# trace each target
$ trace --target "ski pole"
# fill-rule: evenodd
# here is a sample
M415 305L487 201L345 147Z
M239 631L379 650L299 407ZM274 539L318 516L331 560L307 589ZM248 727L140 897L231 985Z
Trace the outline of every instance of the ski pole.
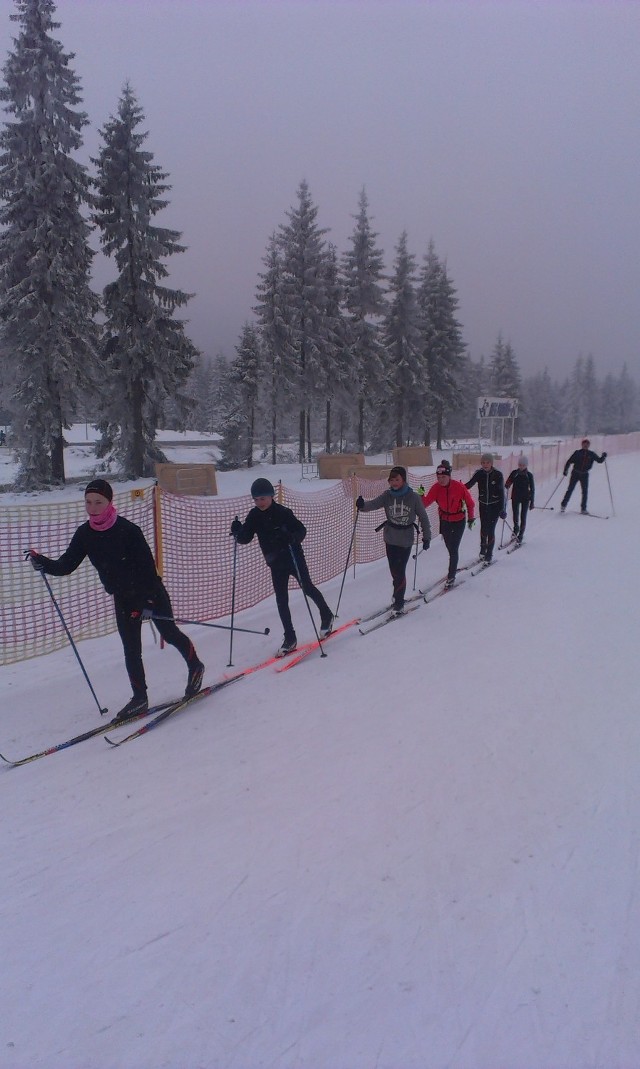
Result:
M551 500L559 488L565 476L564 472L561 478L552 492L544 506L541 508L547 508Z
M105 715L108 711L107 707L101 706L87 672L80 657L78 650L51 587L46 575L42 569L38 567L36 569L42 577L57 613L65 631L80 667L101 715ZM25 550L25 560L32 559L31 554L29 550Z
M419 530L416 524L416 551L415 555L414 575L413 590L416 591L417 567L417 561L419 550L418 542L419 536Z
M339 612L339 607L342 595L344 585L349 564L349 560L354 542L356 530L359 514L359 510L356 510L356 512L350 541L339 594L336 610L334 615L337 619Z
M230 625L224 625L201 621L191 620L169 616L160 616L153 613L153 610L148 609L144 609L142 613L142 619L149 621L163 621L189 625L202 626L217 629L226 630L231 630ZM234 626L233 630L238 632L261 635L267 635L271 632L268 627L263 630L250 629Z
M233 638L234 626L235 603L237 570L237 549L238 545L237 540L234 536L233 565L232 592L231 607L230 645L228 667L233 666L232 657ZM237 514L235 519L238 520Z
M615 509L613 500L611 483L608 470L606 458L604 462L605 466L605 470L609 489L612 511L612 515L615 516Z
M295 554L293 546L289 543L289 549L298 582L302 590L307 607L319 647L321 657L325 657L327 656L322 647L322 644L309 603L308 597L304 589L297 560Z

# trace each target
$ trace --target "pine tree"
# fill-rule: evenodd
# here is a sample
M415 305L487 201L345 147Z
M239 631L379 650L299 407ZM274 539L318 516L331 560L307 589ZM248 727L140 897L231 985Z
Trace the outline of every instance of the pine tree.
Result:
M384 318L382 332L389 367L389 388L392 416L394 421L395 443L398 447L405 445L408 422L417 399L425 399L428 388L428 375L422 354L419 326L419 315L414 287L416 266L415 257L408 252L406 231L401 234L396 250L394 271L389 284L388 310Z
M444 414L459 407L462 401L462 360L465 350L462 334L462 328L456 316L458 301L456 291L448 276L446 268L436 254L433 240L429 244L420 276L417 297L420 314L420 325L423 341L423 353L429 377L429 411L435 411L437 448L442 449ZM425 444L431 444L428 426L425 432Z
M353 375L358 384L358 419L357 436L359 451L365 451L365 414L373 410L381 394L385 371L385 356L380 335L380 321L386 310L383 282L383 252L376 245L377 234L372 230L368 212L368 201L364 187L359 196L359 208L354 229L350 238L351 248L342 256L342 277L344 293L344 304L347 314L348 343L353 363Z
M256 432L256 423L262 368L262 356L259 339L255 328L247 322L243 329L240 341L237 347L237 359L235 364L243 421L244 454L243 461L248 468L252 467Z
M321 390L325 399L325 451L330 454L333 440L332 427L332 408L336 405L339 411L344 412L347 408L355 386L353 363L349 347L347 322L342 312L344 293L339 275L337 251L331 242L327 247L325 258L325 280L324 335L320 343L322 378Z
M97 190L95 220L101 231L101 243L106 255L114 257L119 277L105 288L104 356L109 392L103 424L103 446L112 446L124 473L131 478L153 473L155 461L162 458L154 440L164 403L170 396L185 414L189 398L181 391L193 367L196 350L185 334L183 322L174 318L175 309L185 306L192 295L160 284L169 274L162 260L183 251L179 232L154 225L152 220L168 203L162 196L168 191L167 176L153 161L153 154L142 147L148 135L137 130L145 117L129 85L125 84L116 115L109 120L101 132L104 144L97 159Z
M54 20L54 0L16 0L17 12L10 16L21 28L3 69L4 79L0 97L10 118L0 133L0 331L11 383L12 437L20 462L16 486L32 490L65 481L63 428L68 427L80 400L92 388L97 358L97 330L93 321L100 304L88 285L93 254L88 245L90 229L81 212L90 199L90 182L86 169L71 156L82 146L81 131L89 120L77 107L80 101L79 82L69 65L72 58L50 34L61 25Z
M511 343L505 343L500 335L499 335L491 357L489 368L490 390L497 397L521 399L522 391L522 384L520 370ZM517 419L509 430L513 431L511 445L519 436L519 425Z
M299 417L299 460L310 459L311 415L313 406L318 400L318 383L322 381L323 343L327 335L325 278L326 253L323 235L328 232L317 225L318 208L312 200L308 185L303 179L298 190L298 204L286 213L289 222L280 226L281 271L283 310L287 325L288 362L295 367L296 374L294 386L298 401Z
M254 309L257 319L257 327L262 348L265 372L261 402L268 426L272 464L277 463L277 445L281 420L288 407L294 403L292 386L297 370L289 361L293 350L289 342L289 328L285 312L285 301L283 290L281 253L277 234L272 234L263 260L266 270L260 274L257 289L257 304Z

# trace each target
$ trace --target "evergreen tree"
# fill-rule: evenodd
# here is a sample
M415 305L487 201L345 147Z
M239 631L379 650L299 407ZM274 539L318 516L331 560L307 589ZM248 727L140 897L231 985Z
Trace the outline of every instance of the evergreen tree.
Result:
M494 396L499 397L521 399L522 391L522 383L520 371L511 343L505 343L500 334L493 351L489 367L490 389ZM517 419L513 426L508 429L513 431L513 439L511 445L519 436L519 423Z
M267 422L272 464L277 463L277 446L281 420L288 407L295 403L292 394L292 386L295 376L295 369L289 362L292 350L289 340L289 326L286 318L281 255L277 235L272 234L263 261L266 270L260 274L256 294L258 302L254 309L257 319L257 327L262 349L265 373L262 391L261 406Z
M359 196L359 208L354 229L350 238L351 248L342 256L342 277L347 323L349 348L353 365L353 376L358 385L358 418L357 437L359 452L365 451L365 413L373 411L380 396L385 376L385 356L380 335L380 321L386 310L383 282L383 253L376 245L377 234L373 232L368 214L368 201L364 187Z
M523 380L522 389L523 408L526 414L523 420L528 434L543 435L551 435L560 433L562 420L558 386L552 382L548 368L543 371Z
M283 307L287 328L288 363L295 368L294 386L299 410L299 460L310 459L310 427L313 404L318 401L318 384L322 382L324 346L328 329L326 318L326 250L323 236L327 231L317 225L318 207L313 203L307 182L303 180L299 186L297 205L287 212L289 223L280 225L281 273Z
M101 132L104 144L97 159L97 190L95 220L101 231L101 243L106 255L114 257L119 277L105 288L104 358L109 390L103 422L103 448L112 447L125 475L132 477L153 474L154 462L162 457L154 442L158 421L167 398L171 397L185 416L188 400L182 390L193 367L196 350L184 333L184 323L173 316L177 308L184 307L192 295L160 284L169 274L162 260L183 251L179 232L155 226L152 220L168 203L162 196L168 191L167 176L153 161L153 154L142 147L148 135L138 130L145 117L129 85L125 84L116 115L109 120Z
M394 271L389 284L388 310L384 318L382 332L389 368L389 390L396 446L405 446L410 415L417 399L424 400L428 389L428 374L422 353L419 326L419 315L414 286L416 267L415 257L407 250L407 234L405 230L401 235L395 251Z
M235 373L237 377L243 423L244 455L243 460L248 468L252 467L256 433L256 422L262 370L262 357L258 335L251 324L245 323L237 349L237 359L235 363Z
M342 314L343 290L339 274L337 253L334 244L328 244L325 257L325 303L324 316L325 330L320 345L322 361L322 382L321 389L325 399L325 451L330 454L333 440L332 427L332 406L337 406L339 411L345 413L355 385L353 370L348 341L348 329L346 320Z
M210 358L205 358L198 354L189 382L189 415L187 421L187 428L195 430L210 433L215 429L213 417L214 391L214 375L213 364Z
M21 489L35 489L64 481L63 428L68 427L80 400L92 387L97 358L97 331L93 320L100 304L88 285L93 254L88 245L90 229L81 212L89 200L90 181L86 169L71 157L82 145L81 131L89 119L76 107L80 101L79 82L69 65L72 58L50 34L61 25L54 20L54 0L16 0L17 12L10 16L21 27L3 69L4 79L0 97L10 118L0 133L0 329L11 384L12 438L20 463L17 484Z
M566 422L568 433L573 436L586 433L585 378L584 358L580 355L576 361L565 392L566 402Z
M443 428L445 413L460 407L462 400L462 362L465 350L462 334L462 328L457 318L458 301L456 291L448 276L446 268L436 254L432 240L429 245L420 276L417 298L420 312L420 326L423 339L423 355L426 362L429 380L429 395L428 412L435 412L437 448L442 449ZM430 444L430 434L428 424L425 430L425 444Z

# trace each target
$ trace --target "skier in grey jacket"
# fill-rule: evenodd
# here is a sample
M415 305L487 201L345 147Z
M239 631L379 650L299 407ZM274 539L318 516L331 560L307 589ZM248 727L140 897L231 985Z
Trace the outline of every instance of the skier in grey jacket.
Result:
M406 588L406 567L409 559L418 520L421 528L423 548L428 550L431 539L431 529L429 519L420 496L408 485L406 468L400 466L396 466L391 469L389 476L389 489L373 499L366 501L360 495L356 501L357 510L365 512L384 508L387 517L378 529L382 528L386 553L393 584L393 610L399 613L403 613Z

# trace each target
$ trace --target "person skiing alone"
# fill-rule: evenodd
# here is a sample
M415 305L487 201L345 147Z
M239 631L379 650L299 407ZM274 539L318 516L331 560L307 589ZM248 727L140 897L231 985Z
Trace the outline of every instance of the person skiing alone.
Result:
M495 531L498 519L506 519L505 502L504 477L500 471L493 466L493 455L487 452L481 455L481 466L465 484L468 490L477 483L480 519L480 535L481 539L480 558L487 564L491 563L495 541Z
M422 502L426 509L432 503L438 504L440 532L449 555L449 566L445 587L454 586L458 565L459 549L466 522L471 530L475 522L475 502L469 491L462 482L452 479L450 462L443 459L436 468L436 482L422 498Z
M271 574L278 612L284 629L284 639L276 655L282 657L297 649L297 637L293 626L289 603L288 585L290 577L294 577L299 583L304 594L313 601L319 610L321 618L320 637L325 638L331 633L334 617L322 594L312 582L302 547L302 543L307 533L306 528L290 509L274 501L275 490L270 481L264 478L258 478L253 482L250 492L255 504L243 523L236 517L231 525L230 533L239 544L248 544L257 536L260 547Z
M31 548L29 552L33 569L55 576L70 575L87 556L94 567L106 592L113 596L117 628L123 645L126 668L132 688L132 699L116 714L116 719L125 720L148 711L147 685L142 657L142 633L143 612L151 609L159 633L165 641L176 648L187 664L188 673L185 697L193 697L201 688L204 668L190 639L170 620L161 619L174 616L169 595L157 572L152 553L141 529L129 520L119 515L113 503L113 489L107 481L98 478L91 481L85 489L85 506L89 519L77 528L66 551L56 561Z
M423 549L428 550L431 539L431 531L430 522L420 496L408 485L406 468L399 465L391 469L388 480L389 488L375 498L367 501L360 494L356 500L356 507L359 511L366 512L384 508L386 518L377 530L382 528L386 554L393 585L393 612L403 614L406 589L406 567L410 556L417 519L421 527Z
M511 488L511 496L513 523L513 534L518 544L522 544L525 529L528 510L534 508L535 487L533 474L528 470L528 459L525 455L521 455L516 469L511 472L506 481L505 486L507 490Z
M564 513L574 490L577 484L580 483L581 489L581 513L586 515L589 483L589 473L594 463L602 464L606 459L608 454L604 451L600 457L589 448L590 442L589 438L584 438L581 443L581 449L574 451L564 465L563 475L567 476L570 466L574 465L567 490L561 502L560 511Z

